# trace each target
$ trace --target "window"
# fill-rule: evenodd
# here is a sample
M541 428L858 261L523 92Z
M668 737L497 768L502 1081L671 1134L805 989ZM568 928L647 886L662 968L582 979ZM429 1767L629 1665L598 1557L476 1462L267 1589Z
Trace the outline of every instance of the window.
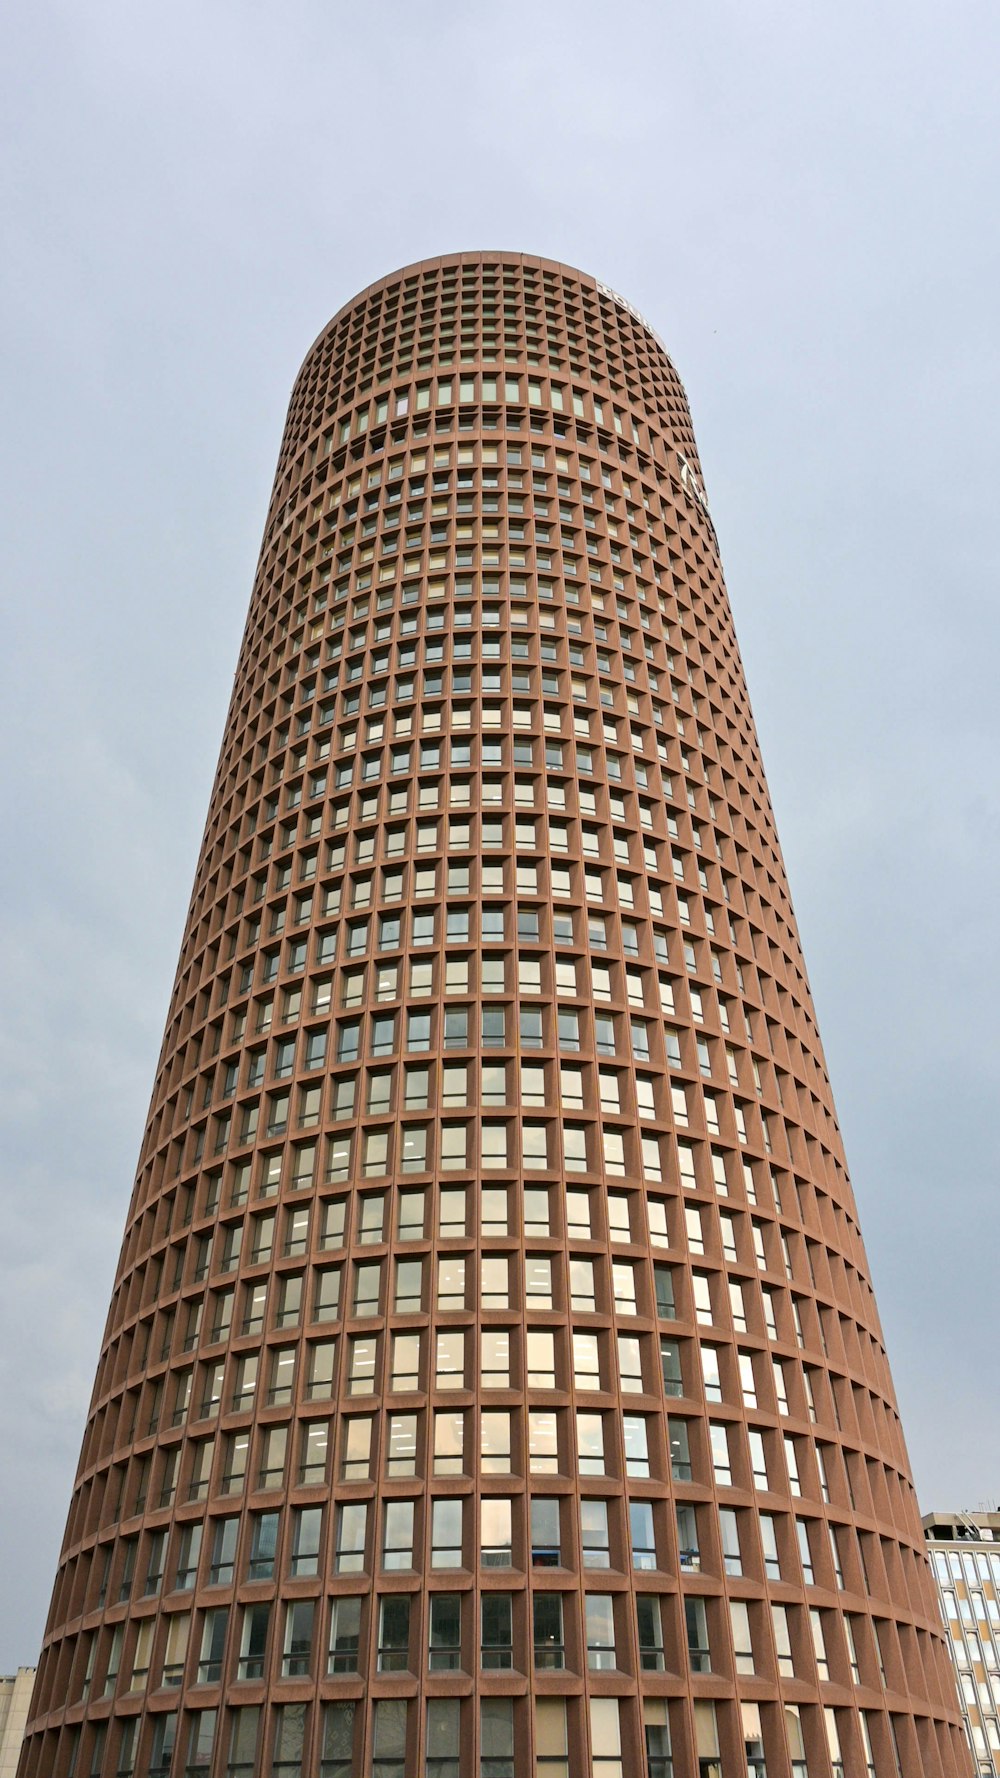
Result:
M257 1769L257 1761L260 1715L259 1705L232 1710L227 1763L225 1767L225 1778L252 1778Z
M615 1310L619 1316L634 1317L637 1312L636 1285L636 1268L630 1263L616 1262L612 1266L612 1280ZM629 1238L622 1231L612 1228L612 1239Z
M576 1412L578 1470L581 1475L604 1475L606 1471L605 1465L603 1416L599 1413Z
M467 1127L462 1124L444 1124L441 1130L441 1143L440 1162L442 1170L464 1169L467 1164Z
M732 1471L729 1450L728 1428L725 1423L709 1422L710 1445L714 1477L717 1485L728 1487L732 1485Z
M391 1500L385 1503L382 1564L385 1571L409 1570L413 1564L414 1502L410 1500Z
M358 1595L334 1597L331 1620L328 1673L355 1673L358 1668L362 1598Z
M281 1672L283 1677L306 1677L310 1670L315 1600L293 1600L286 1606L285 1631Z
M700 1596L687 1595L684 1600L685 1621L688 1655L692 1673L708 1673L711 1669L711 1663L705 1602Z
M861 1622L845 1615L844 1622L845 1636L852 1680L855 1685L860 1685L862 1681L855 1628L855 1622ZM946 1594L946 1604L950 1604L952 1595Z
M335 1199L322 1205L319 1246L324 1251L344 1246L344 1237L346 1204L344 1199Z
M287 1446L287 1426L271 1426L264 1433L258 1479L258 1486L262 1488L276 1488L281 1486L284 1475Z
M661 1363L665 1395L678 1397L684 1393L681 1363L680 1345L677 1340L661 1337L660 1342Z
M564 1166L567 1171L587 1171L586 1135L585 1127L565 1125L563 1131L563 1158Z
M505 1124L484 1122L482 1128L482 1167L486 1169L507 1167L507 1133Z
M814 1570L809 1536L808 1523L802 1519L796 1519L795 1525L804 1581L809 1585L814 1584Z
M184 1525L180 1530L174 1584L176 1590L186 1590L194 1586L196 1578L202 1538L202 1525Z
M536 1592L533 1599L533 1657L535 1670L564 1670L565 1662L562 1595L554 1592Z
M671 1459L671 1472L674 1480L689 1482L692 1478L692 1473L688 1427L688 1421L671 1415L668 1419L668 1435Z
M590 1569L606 1569L610 1567L610 1545L607 1501L600 1499L582 1498L580 1502L580 1524L584 1567Z
M390 1414L388 1420L386 1474L391 1477L410 1476L416 1473L417 1418L416 1414Z
M642 1671L663 1671L665 1667L661 1606L660 1600L655 1594L639 1593L636 1599L640 1661Z
M511 1474L511 1427L512 1417L509 1412L482 1412L480 1426L480 1468L482 1474Z
M321 1740L321 1757L318 1778L352 1778L355 1770L353 1759L354 1717L355 1704L351 1701L324 1704Z
M642 1707L648 1778L673 1778L673 1768L667 1706L666 1699L645 1698Z
M371 1471L372 1418L368 1416L352 1416L345 1419L341 1453L341 1478L345 1480L369 1479Z
M619 1708L618 1698L591 1697L590 1704L591 1743L593 1778L623 1778Z
M772 1623L779 1675L785 1677L794 1677L794 1665L787 1610L783 1605L771 1604Z
M265 1580L273 1577L280 1515L276 1511L252 1515L251 1524L251 1540L247 1576L249 1580Z
M599 1342L597 1334L574 1331L572 1335L572 1346L574 1381L576 1389L584 1391L599 1390L601 1386Z
M141 1621L138 1626L135 1645L132 1658L132 1670L127 1689L132 1692L141 1692L145 1690L148 1677L152 1646L152 1636L155 1620L150 1617ZM185 1623L189 1622L188 1614L184 1614Z
M309 1576L318 1574L322 1524L322 1508L295 1508L292 1517L292 1545L289 1571L292 1576Z
M410 1260L399 1259L396 1263L394 1308L396 1313L407 1314L420 1312L423 1290L423 1264L420 1259Z
M508 1698L482 1698L480 1706L480 1778L515 1778L513 1702Z
M211 1609L204 1615L198 1674L198 1683L218 1683L222 1679L224 1655L229 1616L229 1607ZM176 1678L172 1678L172 1683L180 1683L183 1670L183 1653L177 1660L175 1651L168 1649L169 1660L165 1660L164 1681L171 1683L167 1676L167 1666L171 1668L171 1675L176 1669Z
M370 1130L365 1134L362 1167L363 1176L368 1177L383 1175L388 1171L388 1130Z
M557 1474L559 1469L557 1416L554 1412L533 1408L528 1415L529 1470L531 1474Z
M431 1568L457 1568L462 1566L462 1548L463 1514L462 1500L458 1498L439 1498L432 1502L431 1531Z
M730 1600L730 1620L736 1670L737 1674L754 1675L755 1669L748 1604L741 1600Z
M830 1525L828 1529L831 1555L838 1589L844 1590L845 1586L844 1574L840 1552L840 1544L835 1526Z
M424 1234L425 1218L425 1192L421 1190L400 1192L398 1203L397 1238L402 1242L421 1240Z
M383 1596L380 1602L378 1620L377 1672L405 1671L408 1665L410 1610L410 1595L393 1593Z
M626 1462L626 1475L649 1478L650 1466L647 1435L647 1422L645 1417L625 1415L623 1419L623 1427Z
M336 1573L362 1572L364 1567L367 1518L367 1504L363 1502L343 1503L338 1509L334 1569Z
M513 1627L512 1598L510 1594L487 1591L481 1595L481 1641L480 1660L482 1669L509 1670L513 1665Z
M407 1732L407 1702L403 1699L380 1699L374 1704L371 1778L405 1778Z
M525 1123L521 1127L521 1154L522 1164L525 1169L531 1171L545 1170L548 1165L548 1138L547 1125L540 1123Z
M658 1318L662 1320L676 1320L676 1305L673 1268L657 1264L654 1267L654 1285L656 1300L656 1310Z
M736 1511L726 1508L720 1508L719 1513L720 1530L724 1570L726 1574L739 1576L743 1573L739 1532L739 1520Z
M809 1615L811 1635L818 1676L824 1682L830 1680L830 1671L827 1653L821 1612L816 1609L810 1609Z
M699 1572L701 1567L697 1517L697 1510L693 1505L678 1503L676 1507L676 1517L680 1570L690 1572Z
M869 1723L870 1713L862 1711L858 1714L860 1724L864 1749L866 1778L877 1778L877 1773ZM996 1743L996 1732L991 1722L988 1726L989 1737L995 1749ZM761 1777L766 1778L766 1774Z
M496 1329L484 1329L481 1334L480 1345L480 1379L482 1388L510 1388L510 1334L508 1328ZM530 1373L531 1355L530 1351L532 1335L529 1331L528 1339L529 1351L529 1385L533 1382Z
M309 1421L305 1426L301 1435L300 1458L297 1480L300 1485L315 1485L325 1481L329 1440L329 1423L325 1421Z
M533 1567L552 1567L560 1565L560 1510L558 1498L539 1495L530 1501L531 1563Z
M167 1778L172 1764L176 1740L177 1720L177 1712L154 1716L153 1723L148 1778Z
M418 1388L420 1363L420 1335L399 1333L392 1336L392 1353L390 1386L391 1392L406 1392Z
M433 1592L429 1596L429 1639L428 1666L431 1671L456 1671L461 1666L461 1604L459 1595Z
M162 1672L162 1684L167 1687L181 1686L183 1679L191 1618L189 1612L171 1615L167 1620L167 1630ZM207 1612L203 1621L203 1639L199 1674L210 1665L220 1673L228 1627L229 1612L227 1607L218 1612ZM85 1684L85 1694L93 1658L93 1645L92 1641L88 1663L88 1680Z
M159 1594L164 1572L166 1544L166 1532L160 1531L151 1534L149 1544L143 1593L146 1598ZM231 1523L234 1527L233 1546L235 1548L235 1529L237 1520L219 1522L223 1524ZM232 1578L231 1562L228 1579Z
M333 1392L334 1365L336 1349L336 1341L329 1340L312 1344L307 1347L307 1382L305 1394L307 1400L329 1399Z
M765 1447L762 1432L751 1427L748 1431L748 1437L754 1486L758 1491L767 1491L769 1485Z
M300 1319L303 1279L301 1274L290 1274L283 1277L280 1284L278 1312L276 1318L277 1327L295 1326Z
M464 1383L465 1353L465 1339L464 1330L455 1329L439 1331L436 1338L435 1380L438 1388L461 1388Z
M357 1262L355 1268L354 1315L359 1318L378 1316L381 1278L381 1263L375 1262Z
M552 1232L550 1209L550 1193L547 1187L526 1187L524 1194L524 1222L525 1232L531 1237L549 1237Z
M444 1255L439 1258L438 1269L437 1305L441 1310L456 1310L465 1308L465 1258L461 1255Z
M506 1187L483 1187L479 1196L480 1207L480 1218L483 1233L506 1235L509 1231L508 1202L508 1192ZM463 1226L454 1232L464 1233L464 1216Z
M585 1598L585 1620L588 1669L596 1671L613 1670L616 1666L613 1597L609 1594L586 1593Z
M484 1496L480 1504L480 1545L482 1566L492 1568L509 1568L512 1564L512 1501L508 1498ZM436 1506L445 1504L437 1501Z
M629 1506L630 1536L632 1567L637 1571L651 1571L657 1568L653 1510L652 1503L645 1501L630 1501Z
M291 1402L293 1393L296 1353L295 1347L283 1347L272 1350L271 1365L271 1379L267 1397L268 1405L279 1405Z
M481 1276L480 1289L483 1308L506 1308L510 1307L509 1296L509 1263L506 1255L484 1255L481 1262Z
M778 1580L782 1579L774 1517L769 1514L761 1514L759 1522L764 1559L765 1575L770 1579Z
M210 1585L231 1585L234 1576L236 1548L240 1521L238 1517L231 1516L214 1521L208 1579ZM149 1585L147 1578L147 1592Z
M425 1778L459 1778L461 1737L461 1706L458 1698L432 1698L427 1702L427 1722Z

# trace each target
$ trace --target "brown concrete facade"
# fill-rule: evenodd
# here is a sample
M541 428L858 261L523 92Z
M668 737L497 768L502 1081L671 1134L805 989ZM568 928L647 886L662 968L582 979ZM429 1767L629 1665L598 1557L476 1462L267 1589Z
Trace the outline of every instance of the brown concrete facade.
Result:
M532 256L496 252L430 259L375 283L339 312L309 352L293 392L39 1668L21 1778L583 1778L956 1778L968 1770L951 1670L684 393L660 342L629 304L585 274Z

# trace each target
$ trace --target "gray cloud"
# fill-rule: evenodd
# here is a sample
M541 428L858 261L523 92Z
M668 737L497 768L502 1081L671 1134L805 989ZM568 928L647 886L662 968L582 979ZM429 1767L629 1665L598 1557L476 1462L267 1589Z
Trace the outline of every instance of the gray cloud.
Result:
M397 263L462 246L519 246L581 265L629 295L666 339L688 387L917 1481L924 1503L969 1504L1000 1490L1000 1420L988 1381L997 1334L996 940L997 808L997 140L994 80L1000 17L986 4L813 7L514 1L504 7L294 0L284 7L41 3L10 16L0 118L5 235L3 431L5 846L2 899L4 1125L0 1273L0 1670L35 1657L45 1614L288 393L307 344L343 300Z

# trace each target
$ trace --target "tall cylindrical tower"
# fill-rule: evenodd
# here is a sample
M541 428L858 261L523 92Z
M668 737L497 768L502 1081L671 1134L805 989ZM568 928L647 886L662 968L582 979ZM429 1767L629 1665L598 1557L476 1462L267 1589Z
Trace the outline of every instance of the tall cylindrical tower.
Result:
M308 354L292 396L39 1670L22 1778L581 1778L956 1778L968 1768L909 1469L683 390L658 338L629 304L589 276L533 256L497 253L434 258L375 283L339 312Z

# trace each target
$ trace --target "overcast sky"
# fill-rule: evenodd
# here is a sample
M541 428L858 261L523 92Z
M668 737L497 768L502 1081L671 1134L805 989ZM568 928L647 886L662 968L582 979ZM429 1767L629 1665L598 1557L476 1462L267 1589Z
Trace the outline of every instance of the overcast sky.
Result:
M39 0L7 12L2 92L3 585L3 1160L0 1253L0 1672L38 1653L287 401L300 360L328 317L363 285L407 261L460 248L526 249L585 268L629 297L661 333L687 387L921 1503L961 1508L999 1495L997 1089L998 745L998 64L1000 9L988 3L654 3L284 0L284 4Z

